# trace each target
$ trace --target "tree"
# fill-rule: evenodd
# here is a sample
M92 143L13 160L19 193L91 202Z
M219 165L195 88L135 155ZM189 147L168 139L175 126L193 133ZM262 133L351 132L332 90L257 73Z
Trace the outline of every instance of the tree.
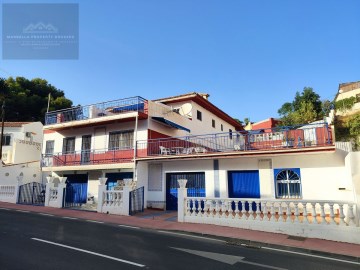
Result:
M72 105L72 101L66 98L63 91L58 89L50 84L46 80L39 78L29 80L23 77L16 77L15 79L10 76L7 80L0 78L0 100L2 95L6 100L6 121L44 121L46 110L47 110L48 98L49 92L51 97L50 110L56 110L71 107Z
M312 87L304 87L303 92L296 92L295 96L293 101L284 103L278 111L278 113L281 117L281 122L285 125L292 125L309 123L322 118L324 114L323 110L323 106L319 95L313 91Z

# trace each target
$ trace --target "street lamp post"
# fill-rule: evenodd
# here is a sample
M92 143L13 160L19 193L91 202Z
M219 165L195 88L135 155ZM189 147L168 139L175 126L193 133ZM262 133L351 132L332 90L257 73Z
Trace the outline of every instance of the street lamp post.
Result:
M1 113L2 117L1 129L0 146L0 159L2 162L2 152L3 144L4 134L3 136L4 132L4 127L5 111L5 101L4 99L2 106L2 115Z

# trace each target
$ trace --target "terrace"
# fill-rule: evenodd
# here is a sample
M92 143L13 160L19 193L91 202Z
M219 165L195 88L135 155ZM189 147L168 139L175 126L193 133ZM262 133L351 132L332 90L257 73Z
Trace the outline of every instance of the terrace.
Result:
M333 147L332 132L327 123L312 124L295 126L279 127L274 128L248 131L242 131L202 135L196 135L181 137L175 137L155 139L137 142L137 158L161 157L163 158L182 157L198 155L223 155L227 153L233 154L259 152L260 151L294 151L292 150L304 151L322 147Z
M114 116L126 113L133 112L139 112L147 115L147 100L141 97L137 96L135 97L121 99L89 105L81 106L77 106L66 109L59 110L46 113L45 120L45 126L59 124L69 122L85 120L99 118L109 116Z

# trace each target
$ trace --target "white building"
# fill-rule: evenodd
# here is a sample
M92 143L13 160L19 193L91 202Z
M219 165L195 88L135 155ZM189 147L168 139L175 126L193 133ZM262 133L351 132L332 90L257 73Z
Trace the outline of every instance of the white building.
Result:
M15 183L20 175L24 182L41 182L41 170L40 166L41 154L41 149L43 137L42 128L43 130L43 125L39 122L4 122L4 132L2 152L2 162L0 170L0 184L8 184Z
M99 177L107 177L107 187L111 188L120 180L127 178L133 178L137 181L136 157L147 156L149 152L159 154L163 153L178 154L185 149L181 147L176 147L174 138L174 145L170 148L159 145L151 144L151 149L147 147L149 141L174 137L189 136L193 134L212 133L225 131L230 132L241 129L241 125L227 114L209 102L207 94L192 93L183 95L151 101L140 97L134 97L84 106L74 107L68 109L47 113L44 129L43 170L45 176L67 177L68 186L72 186L72 192L76 192L77 196L66 196L67 205L85 204L91 197L96 200L99 182ZM138 182L138 186L144 186L143 178ZM201 151L205 148L199 148L195 150ZM137 140L138 147L134 148ZM147 200L147 191L144 198Z

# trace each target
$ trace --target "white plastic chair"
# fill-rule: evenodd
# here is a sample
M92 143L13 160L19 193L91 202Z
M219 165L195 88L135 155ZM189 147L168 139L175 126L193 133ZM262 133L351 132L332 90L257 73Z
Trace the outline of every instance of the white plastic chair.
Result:
M160 148L161 155L170 155L171 153L170 149L168 148L163 147L165 146L159 146Z

